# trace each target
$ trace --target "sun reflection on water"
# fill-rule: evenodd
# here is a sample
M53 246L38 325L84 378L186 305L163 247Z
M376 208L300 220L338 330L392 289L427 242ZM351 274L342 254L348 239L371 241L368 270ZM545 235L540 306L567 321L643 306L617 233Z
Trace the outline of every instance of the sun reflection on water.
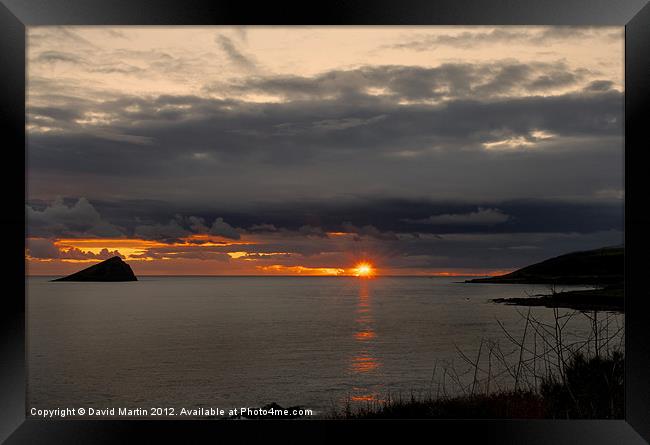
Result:
M355 312L356 316L355 321L355 331L353 335L354 340L357 345L357 350L351 358L350 368L352 375L357 377L355 382L358 386L354 386L353 393L349 396L349 400L353 402L369 402L378 400L378 396L375 385L370 384L369 379L372 380L372 375L377 372L381 365L375 354L377 335L374 326L374 320L372 312L370 286L368 280L364 280L359 282L359 292Z

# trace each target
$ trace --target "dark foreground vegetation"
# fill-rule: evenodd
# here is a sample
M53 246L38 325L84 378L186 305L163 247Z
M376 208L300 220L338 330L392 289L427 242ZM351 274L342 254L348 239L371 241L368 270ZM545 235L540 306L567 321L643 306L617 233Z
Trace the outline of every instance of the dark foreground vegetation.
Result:
M426 395L390 398L353 407L349 401L343 408L334 410L329 417L337 419L375 419L382 418L417 419L434 418L445 419L542 418L565 419L621 419L624 415L624 362L622 326L612 328L612 315L578 312L562 315L554 308L554 323L541 322L532 316L530 310L525 315L525 329L521 339L514 338L507 330L503 329L508 345L503 348L499 342L482 341L475 360L458 351L469 367L470 380L463 384L456 369L446 367L434 393L430 390ZM569 321L576 316L588 316L592 329L586 338L568 340L565 330ZM460 391L451 396L445 390L448 382L453 382ZM499 383L499 376L509 377L509 387Z
M615 353L606 358L596 357L586 358L582 355L576 356L567 367L565 381L560 378L542 378L539 390L503 390L488 394L479 394L454 397L420 397L412 396L407 399L391 399L381 402L369 403L354 410L348 402L343 410L333 414L332 418L353 419L399 418L404 419L495 419L499 418L608 419L623 419L623 402L624 390L623 379L624 359L622 354Z

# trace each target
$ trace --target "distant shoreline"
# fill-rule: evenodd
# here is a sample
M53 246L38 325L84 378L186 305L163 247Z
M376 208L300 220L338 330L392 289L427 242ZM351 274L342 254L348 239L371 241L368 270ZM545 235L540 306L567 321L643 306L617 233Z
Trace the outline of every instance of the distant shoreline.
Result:
M624 300L622 287L608 288L567 291L545 295L537 295L532 297L504 298L492 299L493 302L503 304L523 306L539 306L553 308L565 308L586 311L603 311L624 312Z

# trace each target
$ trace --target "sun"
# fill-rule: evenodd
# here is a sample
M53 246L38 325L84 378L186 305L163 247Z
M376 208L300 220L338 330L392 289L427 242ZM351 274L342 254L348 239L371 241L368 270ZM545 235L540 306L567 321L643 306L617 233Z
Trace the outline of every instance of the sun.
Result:
M354 269L355 276L360 277L369 277L373 276L374 272L374 270L371 264L365 262L363 263L358 263Z

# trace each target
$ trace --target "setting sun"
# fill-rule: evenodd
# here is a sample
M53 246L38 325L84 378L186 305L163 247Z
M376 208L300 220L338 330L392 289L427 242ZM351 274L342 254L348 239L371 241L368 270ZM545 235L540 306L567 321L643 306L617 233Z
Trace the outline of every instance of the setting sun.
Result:
M359 277L370 277L374 274L374 270L371 264L367 263L360 263L355 267L354 271L356 276Z

